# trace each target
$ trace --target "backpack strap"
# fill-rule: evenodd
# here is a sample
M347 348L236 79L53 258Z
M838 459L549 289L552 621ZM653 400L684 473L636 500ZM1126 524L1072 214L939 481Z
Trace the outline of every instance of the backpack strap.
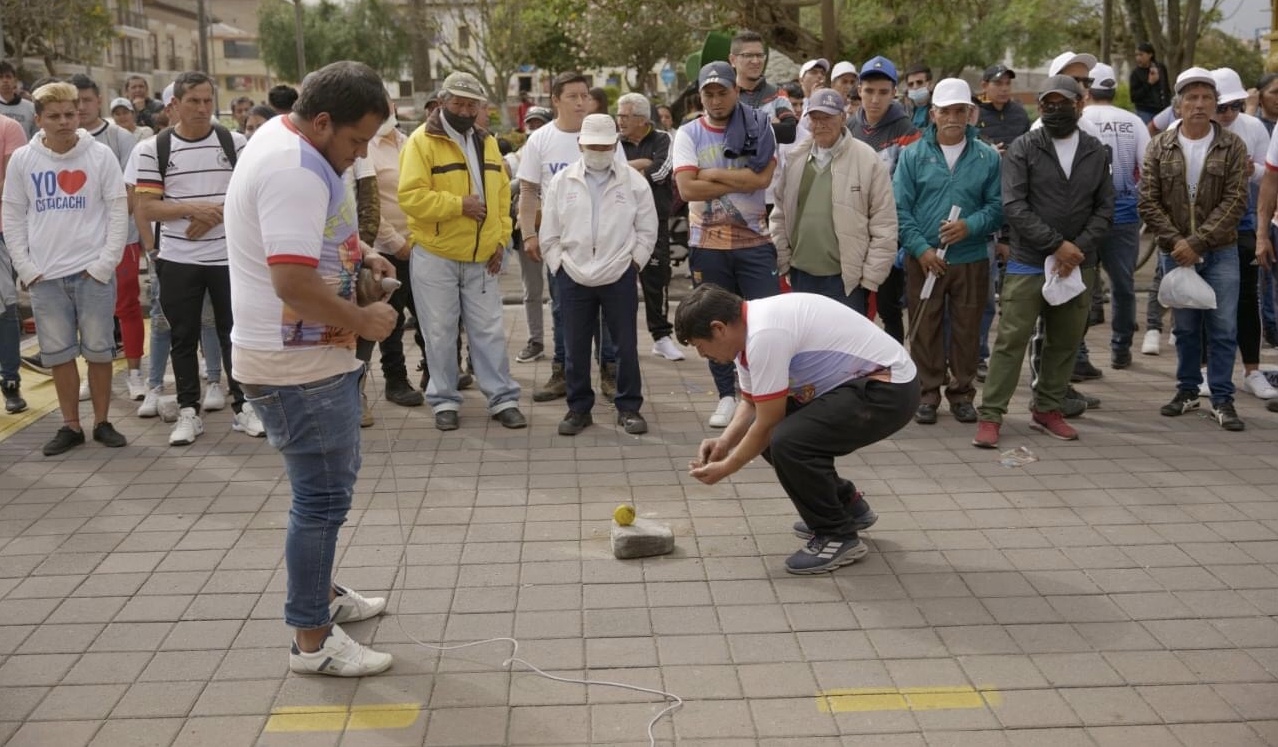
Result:
M156 135L156 150L157 168L162 184L165 180L171 152L173 131L172 127L168 127Z
M225 154L232 169L234 168L237 162L237 157L234 140L231 132L220 124L214 123L213 129Z

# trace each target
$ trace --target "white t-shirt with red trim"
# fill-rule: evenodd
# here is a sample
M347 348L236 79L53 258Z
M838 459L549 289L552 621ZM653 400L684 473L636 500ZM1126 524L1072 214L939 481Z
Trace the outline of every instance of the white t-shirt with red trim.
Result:
M735 361L742 396L753 402L788 397L804 404L850 381L876 374L893 383L908 383L916 377L916 368L905 349L870 320L841 303L821 295L797 292L744 302L742 312L747 331L746 349Z
M355 357L356 333L303 319L276 296L269 267L279 264L299 264L314 268L336 295L355 303L355 281L363 261L357 233L358 219L354 194L321 153L282 116L274 118L259 129L239 160L229 185L224 209L234 324L232 333L233 369L239 382L278 385L302 384L354 370L361 364Z

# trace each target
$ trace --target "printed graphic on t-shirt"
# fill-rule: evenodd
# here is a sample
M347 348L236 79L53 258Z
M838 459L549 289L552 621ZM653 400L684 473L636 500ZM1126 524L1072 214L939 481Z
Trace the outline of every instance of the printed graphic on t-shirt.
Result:
M734 192L709 200L689 202L690 244L699 248L727 250L760 246L771 242L766 223L765 189L749 192ZM713 168L745 168L748 161L746 156L730 159L725 156L725 132L707 125L703 118L688 123L679 129L675 136L673 161L675 173Z
M86 209L88 202L87 196L79 194L88 181L88 175L82 170L62 170L56 171L49 170L30 174L34 186L36 195L33 205L35 213L41 213L52 210L61 211L73 211Z

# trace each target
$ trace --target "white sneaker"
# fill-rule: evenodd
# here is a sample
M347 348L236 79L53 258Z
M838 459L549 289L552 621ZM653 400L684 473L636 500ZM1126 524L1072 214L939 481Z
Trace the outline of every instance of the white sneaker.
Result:
M334 588L337 592L337 596L330 604L330 618L333 623L341 623L362 621L380 615L387 607L387 598L377 597L368 598L350 589L334 584Z
M377 652L350 638L338 625L334 624L329 635L317 651L310 653L301 652L294 641L291 647L289 661L290 670L296 673L311 673L342 677L358 677L377 674L391 668L392 655Z
M712 428L725 428L730 424L737 405L735 398L731 396L727 396L720 399L714 413L709 419L709 426Z
M137 411L137 416L141 418L153 418L159 415L160 400L162 395L162 387L157 387L152 389L147 390L143 400Z
M672 361L679 361L684 360L686 356L670 336L666 336L657 340L652 347L652 354L666 359Z
M202 404L202 411L216 411L225 408L225 397L220 382L215 381L209 383Z
M126 379L129 394L129 398L134 401L143 401L148 393L148 389L140 370L133 369L128 372Z
M88 401L91 397L90 387L87 375L81 377L78 397L79 401Z
M1245 391L1250 393L1259 399L1268 400L1278 398L1278 390L1271 385L1263 372L1257 370L1245 375L1241 387Z
M245 402L240 413L236 414L232 421L232 428L236 431L243 432L252 437L265 437L265 431L260 419L256 414L251 403Z
M1161 334L1158 330L1148 330L1144 336L1141 348L1141 353L1145 355L1152 355L1156 356L1160 354Z
M202 421L193 408L181 408L176 424L171 432L169 439L170 446L178 446L192 444L196 438L204 432Z

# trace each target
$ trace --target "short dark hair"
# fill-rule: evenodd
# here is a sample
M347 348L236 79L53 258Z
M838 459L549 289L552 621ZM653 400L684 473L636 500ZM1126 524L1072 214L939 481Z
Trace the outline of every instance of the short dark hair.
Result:
M352 61L339 61L327 65L314 73L310 82L303 90L293 109L301 117L310 120L322 113L328 113L335 127L355 125L369 114L375 114L384 122L390 115L390 107L381 77L368 64Z
M295 88L282 84L274 87L269 90L267 95L268 103L277 110L281 110L286 111L291 110L299 99L299 93Z
M1151 54L1151 56L1155 55L1155 48L1151 43L1146 41L1147 42L1142 42L1137 45L1137 51L1146 53Z
M251 107L254 103L252 97L241 95L243 96L236 97L231 103L232 107L244 103L248 103Z
M148 91L150 88L150 84L148 80L145 76L138 74L134 74L126 77L125 82L125 86L127 87L129 83L135 80L141 81L147 85Z
M933 74L931 69L928 65L921 63L914 63L905 71L905 77L908 78L909 76L921 73L925 74L926 80L930 82L933 78Z
M1091 88L1088 93L1093 100L1100 101L1112 101L1116 98L1117 89Z
M729 324L741 319L743 298L711 283L703 283L695 288L680 304L675 315L675 335L681 344L688 345L692 339L710 339L712 335L711 325L714 321Z
M589 87L589 82L583 74L577 71L567 71L558 75L552 80L551 89L551 93L552 97L557 98L561 96L564 89L569 84L580 83Z
M279 114L275 109L267 105L259 104L252 107L246 116L251 116L255 115L261 117L266 120L270 120Z
M743 45L749 43L758 43L766 45L761 34L755 31L743 29L738 32L731 40L730 45L730 51L734 54L738 53Z
M208 75L199 71L187 71L180 74L174 81L173 96L176 101L180 101L187 92L197 86L207 84L212 88L216 88L213 79Z
M801 84L797 81L789 81L781 85L781 89L784 90L791 102L796 100L801 101L804 99L804 93Z
M82 73L71 75L67 82L71 83L79 91L91 89L95 95L100 96L100 91L98 86L95 81L88 76Z
M6 60L0 60L0 75L12 75L17 78L17 70L13 64Z
M1276 81L1278 81L1278 73L1267 73L1259 79L1256 87L1259 92L1262 92Z

